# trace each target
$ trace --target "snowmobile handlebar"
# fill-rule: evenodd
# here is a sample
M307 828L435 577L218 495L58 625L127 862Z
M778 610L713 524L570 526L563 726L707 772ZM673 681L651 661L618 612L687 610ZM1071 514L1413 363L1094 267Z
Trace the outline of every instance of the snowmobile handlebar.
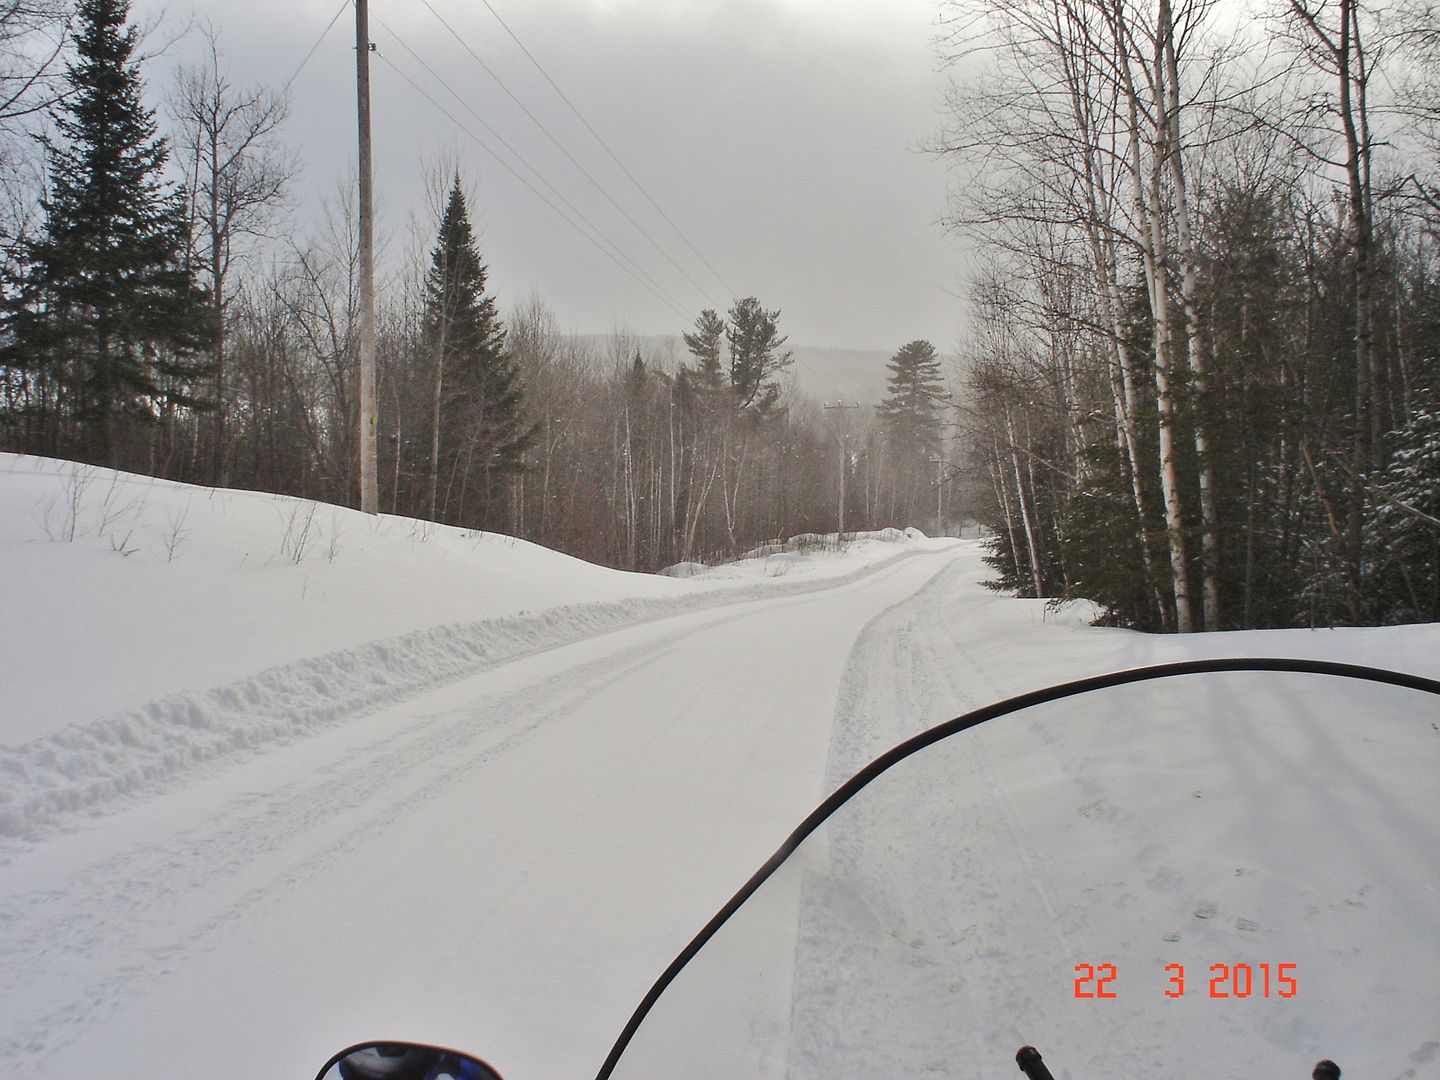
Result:
M1034 1046L1026 1045L1017 1050L1016 1061L1020 1071L1025 1073L1029 1080L1054 1080L1040 1054ZM1312 1080L1340 1080L1341 1070L1334 1062L1327 1059L1316 1064L1312 1073Z
M1054 1080L1044 1063L1041 1054L1034 1046L1027 1045L1021 1047L1016 1053L1016 1061L1019 1068L1031 1080Z

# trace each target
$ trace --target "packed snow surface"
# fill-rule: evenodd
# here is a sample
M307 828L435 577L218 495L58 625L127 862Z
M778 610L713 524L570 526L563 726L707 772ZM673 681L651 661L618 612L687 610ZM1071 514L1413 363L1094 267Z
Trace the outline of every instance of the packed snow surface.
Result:
M413 1038L480 1051L513 1080L593 1076L626 1018L663 967L822 797L889 745L981 704L1078 677L1169 660L1246 655L1338 659L1440 678L1440 634L1434 626L1157 637L1089 627L1084 604L1057 610L985 591L979 544L892 530L844 545L819 537L758 549L736 564L646 576L599 568L521 541L258 493L194 488L45 459L0 456L0 1058L17 1077L308 1077L338 1047L368 1038ZM966 734L854 813L779 882L754 940L779 957L760 986L700 991L713 1031L760 1046L755 1075L843 1075L834 1053L878 1069L887 1029L953 1024L921 1070L944 1076L1005 1076L1016 1039L1040 1043L1059 1080L1109 1075L1119 1051L1135 1073L1304 1076L1319 1057L1382 1080L1434 1075L1440 1064L1440 706L1419 719L1361 694L1259 681L1226 691L1233 711L1202 707L1214 697L1133 688L1119 712L1098 705ZM1130 1015L1138 984L1163 986L1164 957L1184 957L1194 980L1211 963L1299 964L1294 999L1182 1000L1160 1027ZM1121 965L1128 1002L1074 999L1075 964ZM842 987L884 981L910 971L898 996L945 1005L890 1014ZM1260 740L1242 708L1255 696L1279 726ZM705 1032L653 1030L668 1046L705 1045ZM1253 1070L1207 1063L1253 1047Z

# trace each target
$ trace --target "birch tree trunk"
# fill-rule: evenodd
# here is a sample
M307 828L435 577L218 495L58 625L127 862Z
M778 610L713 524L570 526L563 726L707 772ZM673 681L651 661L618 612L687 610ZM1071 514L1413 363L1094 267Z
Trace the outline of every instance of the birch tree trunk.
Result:
M1124 457L1137 519L1139 547L1156 615L1162 625L1169 622L1169 611L1155 584L1161 577L1148 528L1150 515L1144 481L1146 471L1140 456L1137 392L1130 349L1122 319L1123 305L1117 271L1115 193L1105 179L1107 172L1098 157L1104 152L1099 125L1092 112L1098 104L1094 78L1085 78L1091 67L1088 33L1078 28L1068 37L1072 47L1066 61L1067 80L1072 114L1081 140L1084 201L1084 232L1107 341L1113 406L1117 424L1117 444ZM1075 27L1078 15L1066 4L1065 15Z
M1164 133L1164 153L1170 175L1174 223L1181 264L1181 292L1185 321L1184 332L1188 340L1188 360L1193 379L1194 399L1190 414L1198 463L1198 484L1202 525L1203 629L1221 629L1219 524L1213 470L1207 429L1206 402L1208 387L1204 324L1199 305L1199 265L1192 230L1180 120L1181 106L1175 33L1169 0L1159 0L1157 34L1163 58L1159 81L1165 90L1157 104Z
M1147 174L1142 154L1142 131L1140 119L1140 96L1134 82L1130 58L1122 53L1120 60L1128 118L1127 136L1137 232L1153 322L1154 375L1157 395L1160 478L1164 502L1177 632L1186 633L1195 629L1184 527L1184 504L1175 456L1177 409L1173 384L1172 345L1169 292L1165 261L1167 252L1164 227L1160 215L1163 147L1155 147ZM1127 27L1117 25L1117 41L1127 42L1132 38Z
M1004 411L1011 463L1015 478L1018 504L1025 532L1030 559L1030 568L1036 597L1045 597L1045 589L1035 524L1026 494L1015 431L1008 405Z

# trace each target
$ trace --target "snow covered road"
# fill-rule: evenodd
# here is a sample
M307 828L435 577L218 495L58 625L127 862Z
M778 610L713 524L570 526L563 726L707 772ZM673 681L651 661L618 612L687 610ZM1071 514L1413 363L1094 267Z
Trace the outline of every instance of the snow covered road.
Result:
M1440 627L1154 636L1089 627L1084 604L1056 611L984 590L980 543L883 534L844 549L812 541L684 581L604 570L516 541L251 493L209 491L0 454L0 666L0 1059L21 1078L307 1078L339 1047L368 1037L433 1041L482 1052L513 1080L592 1077L633 1007L673 956L827 792L897 741L981 704L1086 675L1172 660L1239 654L1345 660L1440 678ZM1103 723L1066 746L1064 776L1083 779L1084 806L1070 806L1073 782L1028 829L1054 851L1110 791L1091 789L1131 747ZM1396 750L1394 806L1433 809L1439 727L1422 725L1421 742ZM1250 806L1270 806L1269 777L1221 765L1206 786L1238 785L1235 807L1208 824L1247 836ZM1435 822L1396 834L1383 808L1356 820L1418 856L1415 872L1440 882ZM1009 957L1008 987L1055 985L1054 956L1024 959L1025 922L986 946ZM1332 848L1333 872L1374 891L1346 893L1337 916L1396 909L1382 879ZM972 861L999 902L1034 890L997 829L1001 850ZM1404 1031L1404 1049L1416 1078L1440 1058L1440 1029ZM1440 974L1389 989L1440 1003ZM325 525L303 553L293 543L295 521ZM1124 825L1115 850L1139 849L1146 831ZM1013 767L1017 748L999 744L991 768ZM1408 914L1431 928L1434 903Z
M897 560L857 580L809 595L738 603L629 627L533 655L190 780L177 789L17 850L0 870L0 965L7 973L0 1010L0 1055L27 1075L300 1075L345 1042L383 1033L481 1048L517 1076L575 1076L592 1071L634 1003L666 961L822 796L837 704L861 684L896 684L885 653L866 651L862 630L878 614L903 610L952 564L960 547Z

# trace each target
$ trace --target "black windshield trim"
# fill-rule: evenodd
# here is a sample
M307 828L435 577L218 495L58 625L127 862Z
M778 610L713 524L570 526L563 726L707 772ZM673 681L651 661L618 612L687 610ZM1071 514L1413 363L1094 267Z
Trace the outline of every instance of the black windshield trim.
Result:
M938 741L1024 708L1111 687L1183 675L1225 672L1283 672L1326 675L1400 686L1440 696L1440 682L1419 676L1360 665L1318 660L1283 658L1218 658L1168 663L1108 673L1022 694L981 708L924 731L881 755L830 795L796 828L780 847L678 955L643 998L602 1065L595 1080L608 1080L634 1035L662 993L720 928L822 823L870 783L899 762Z

